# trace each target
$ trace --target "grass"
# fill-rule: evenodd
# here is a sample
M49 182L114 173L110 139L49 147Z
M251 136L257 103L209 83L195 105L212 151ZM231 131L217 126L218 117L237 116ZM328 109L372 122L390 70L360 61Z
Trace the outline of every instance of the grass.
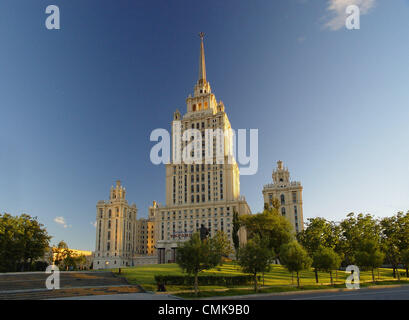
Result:
M290 291L323 289L334 288L345 288L345 280L348 275L343 271L333 272L334 286L330 286L330 278L328 273L319 272L319 283L315 283L315 276L313 270L305 271L300 274L301 289L296 288L296 276L293 277L282 265L272 265L271 271L264 275L264 286L261 287L260 292L265 293ZM156 291L157 286L154 280L154 275L158 274L165 275L183 275L182 271L177 264L157 264L155 265L146 265L121 269L121 276L125 277L130 284L138 284L148 291ZM199 282L200 297L222 296L250 294L255 292L250 285L231 288L223 286L200 286ZM393 278L392 269L380 268L378 278L378 271L375 271L375 276L376 284L386 285L400 283L405 283L409 284L409 280L406 276L404 270L400 270L402 281L398 282ZM233 262L229 262L210 270L203 271L201 274L228 275L243 275L238 265ZM185 298L191 298L193 287L184 285L166 285L167 292L175 294ZM360 275L361 287L373 285L371 271L361 271ZM118 269L113 269L113 273L118 273ZM259 284L263 286L263 281Z

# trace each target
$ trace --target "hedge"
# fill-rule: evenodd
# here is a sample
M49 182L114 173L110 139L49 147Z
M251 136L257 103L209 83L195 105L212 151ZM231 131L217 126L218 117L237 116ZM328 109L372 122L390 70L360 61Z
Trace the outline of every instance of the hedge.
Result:
M198 275L198 281L200 285L217 285L226 286L245 285L253 283L253 275L241 275L229 276L207 275ZM156 283L160 284L171 285L194 285L194 276L186 275L180 275L182 276L174 275L155 275L154 278ZM258 279L260 282L261 277L258 275Z

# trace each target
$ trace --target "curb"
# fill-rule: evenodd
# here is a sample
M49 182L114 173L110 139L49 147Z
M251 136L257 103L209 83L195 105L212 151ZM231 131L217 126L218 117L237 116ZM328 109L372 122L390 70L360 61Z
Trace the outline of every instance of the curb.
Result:
M219 296L202 298L196 300L222 300L239 299L254 298L258 298L274 296L299 295L315 293L322 293L339 292L354 291L357 289L337 288L332 289L318 289L314 290L296 291L291 291L272 293L249 294L245 295L227 296L217 297ZM389 288L395 288L409 286L409 284L400 284L396 285L387 285L371 286L363 288L357 290L373 290Z

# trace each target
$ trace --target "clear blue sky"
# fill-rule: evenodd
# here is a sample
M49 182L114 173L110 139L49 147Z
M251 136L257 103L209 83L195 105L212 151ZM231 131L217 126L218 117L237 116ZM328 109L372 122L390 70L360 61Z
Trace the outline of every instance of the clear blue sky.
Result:
M263 207L262 186L271 181L271 171L279 158L289 167L293 179L301 181L304 187L304 218L319 216L340 221L348 212L362 212L382 216L409 209L409 40L409 1L358 0L372 8L361 16L361 29L351 31L325 26L336 18L327 6L339 0L215 1L35 0L2 0L0 6L0 211L15 214L25 212L38 217L54 237L52 243L63 239L73 248L93 250L95 245L95 207L97 200L108 199L109 187L120 178L127 189L128 201L137 203L140 218L147 215L147 208L153 200L165 203L165 167L151 164L149 134L156 128L169 128L175 108L185 112L185 98L192 92L197 76L199 45L198 31L205 32L207 77L217 98L223 100L233 128L259 128L259 169L257 175L241 177L241 193L246 197L254 213ZM51 4L58 5L61 11L61 31L45 29L45 8ZM53 221L56 217L64 217L66 227Z

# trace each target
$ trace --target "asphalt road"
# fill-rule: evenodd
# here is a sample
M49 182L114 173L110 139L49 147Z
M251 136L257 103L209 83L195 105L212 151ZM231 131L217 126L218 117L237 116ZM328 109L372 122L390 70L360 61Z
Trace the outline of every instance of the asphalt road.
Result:
M272 295L260 297L260 296L252 298L246 297L246 300L409 300L409 286L402 286L400 287L384 288L368 289L368 288L338 292L325 292L319 291L312 293L300 293L281 295Z

